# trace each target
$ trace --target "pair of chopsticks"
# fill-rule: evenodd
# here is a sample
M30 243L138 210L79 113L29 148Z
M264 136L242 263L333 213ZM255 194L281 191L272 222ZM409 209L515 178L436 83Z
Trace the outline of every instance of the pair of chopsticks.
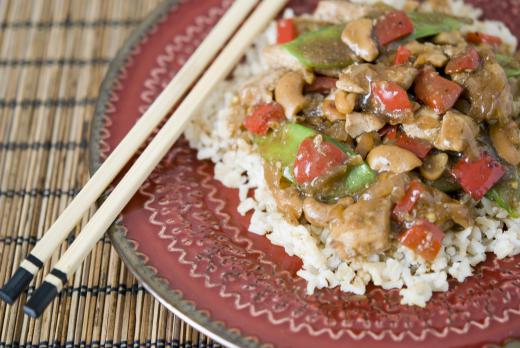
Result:
M24 312L32 317L38 317L60 292L69 277L73 274L139 188L182 133L191 118L218 83L225 78L239 61L245 51L266 26L286 4L288 0L261 0L257 7L259 0L236 0L187 62L99 168L35 246L13 275L0 291L0 299L12 304L27 287L35 275L118 174L163 119L196 81L195 85L138 158L85 226L72 244L61 257L33 294L24 307ZM199 76L222 48L220 53L203 75ZM226 41L235 33L227 45ZM242 22L243 24L239 30L235 32ZM256 5L254 12L247 18Z

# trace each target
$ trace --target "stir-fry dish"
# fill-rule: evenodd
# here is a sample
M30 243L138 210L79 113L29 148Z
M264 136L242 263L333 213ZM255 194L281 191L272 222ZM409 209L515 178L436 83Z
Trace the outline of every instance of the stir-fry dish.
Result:
M355 5L345 1L321 1L313 18L304 17L279 20L277 27L277 44L266 48L263 53L271 68L267 73L249 84L242 92L241 103L250 110L242 123L263 158L265 178L283 215L294 224L305 222L318 227L328 227L331 232L330 242L342 258L348 260L386 251L396 243L401 243L428 261L434 261L440 248L445 231L453 228L464 229L474 224L473 203L487 197L516 217L519 196L518 175L520 135L518 125L520 64L499 37L479 32L460 32L461 28L472 21L441 13L396 10L386 5Z
M492 253L501 258L520 254L520 194L518 166L520 162L520 55L515 53L517 41L503 23L477 20L480 11L459 1L441 0L409 1L363 1L321 0L312 12L296 16L289 11L260 36L232 76L220 86L206 108L185 133L201 159L211 159L215 164L214 176L226 186L238 189L238 212L244 216L249 211L249 231L262 235L303 261L297 275L307 280L307 293L326 287L363 295L371 282L385 289L400 288L401 303L424 306L435 291L448 291L450 277L461 282L473 274L474 268Z

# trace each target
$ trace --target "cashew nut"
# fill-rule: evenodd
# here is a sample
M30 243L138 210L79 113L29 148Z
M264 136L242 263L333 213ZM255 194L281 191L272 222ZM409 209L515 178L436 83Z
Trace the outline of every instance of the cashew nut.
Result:
M365 158L368 153L377 145L380 143L380 137L378 133L376 132L371 132L367 133L364 133L360 135L360 136L356 138L357 144L355 151L359 154L364 158Z
M334 100L336 109L341 113L345 114L349 114L350 113L354 110L356 103L357 95L353 93L348 93L342 90L337 90L335 94L335 98Z
M379 53L376 43L372 38L372 20L367 18L361 18L350 22L346 25L342 33L342 41L345 42L354 53L366 61L371 62L375 60Z
M335 105L334 101L327 99L323 101L322 108L324 114L327 119L332 122L345 119L345 114L338 111Z
M281 104L284 109L286 117L290 118L296 115L309 102L303 95L304 80L301 73L291 71L284 74L278 81L275 88L275 98L278 103Z
M438 153L427 156L424 160L423 164L420 168L420 172L423 177L428 180L435 180L439 178L443 173L446 168L448 161L448 155L445 153Z
M398 174L410 171L417 167L421 166L422 162L416 155L409 151L395 145L386 145L380 145L371 150L367 157L367 162L372 169L381 172L390 172Z

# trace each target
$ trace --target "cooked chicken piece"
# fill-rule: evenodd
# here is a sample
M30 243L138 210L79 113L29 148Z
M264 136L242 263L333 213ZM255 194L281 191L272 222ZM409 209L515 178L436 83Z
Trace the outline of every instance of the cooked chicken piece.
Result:
M404 131L409 137L421 139L432 142L436 139L440 129L441 123L439 119L439 115L435 113L433 109L427 107L423 107L416 112L413 122L402 124L402 127Z
M410 151L395 145L383 144L385 145L380 145L371 150L366 159L370 167L377 172L390 172L398 174L408 172L422 165L422 162L414 153Z
M354 64L343 70L336 85L338 88L351 93L366 94L370 92L370 81L391 81L397 83L405 90L409 89L418 73L418 70L413 67L401 65L386 67L388 66L369 64Z
M360 201L346 208L340 217L331 221L329 225L331 232L326 243L336 249L340 257L345 260L349 260L355 257L364 257L385 251L390 247L390 215L391 203L389 199L376 199L368 201Z
M408 90L412 85L419 72L417 69L408 65L392 65L394 66L384 67L379 66L380 72L381 80L390 81L394 82L401 86L403 89Z
M250 106L262 103L269 103L273 101L273 92L277 82L286 71L282 70L271 70L265 74L253 77L245 82L242 86L240 92L240 102L242 106Z
M442 67L448 62L448 58L443 51L442 47L429 43L420 43L416 41L412 41L404 46L411 51L412 55L416 57L414 64L415 67L419 67L424 65L429 64L435 67Z
M376 131L382 128L385 124L385 120L382 118L376 115L368 113L362 113L354 112L346 115L345 130L351 137L355 138L364 133Z
M330 204L322 203L312 198L309 197L304 199L303 206L303 212L305 217L308 222L315 226L322 227L326 227L332 220L340 217L346 207L354 203L353 199L349 197L346 197L334 204Z
M398 202L404 195L411 180L409 173L404 173L396 174L387 172L379 174L377 181L373 184L362 194L361 199L364 200L370 200L380 198L388 198L394 203Z
M474 118L478 121L485 120L496 120L503 124L507 124L511 118L513 111L513 97L511 92L511 88L503 68L497 62L490 59L486 59L481 68L471 73L467 72L453 74L452 78L464 87L463 97L469 100L470 104L468 115Z
M324 21L336 23L345 23L357 19L365 17L370 17L374 18L382 14L390 9L389 7L381 4L369 5L357 4L342 0L324 0L320 1L313 15L313 18Z
M479 130L478 126L471 117L455 111L450 110L443 117L440 131L433 144L437 148L441 150L445 150L461 152L465 150L469 147L476 147L476 141L475 139L478 134Z
M295 57L292 55L280 45L273 45L264 48L263 52L263 56L268 65L272 68L277 69L282 68L292 70L301 71L305 71L306 67Z
M347 23L342 33L342 41L346 43L353 52L364 60L370 62L374 61L378 57L379 52L377 44L372 37L372 28L373 30L372 20L367 18L360 18Z
M370 81L377 80L379 76L378 72L374 69L375 65L369 64L353 64L348 67L342 71L336 84L337 88L338 88L347 92L359 94L368 94L370 91Z
M446 230L452 227L452 221L465 228L467 228L473 224L473 219L471 210L464 204L450 197L446 194L432 187L425 186L426 191L422 193L413 208L412 212L404 219L411 223L415 222L418 218L424 218L440 227L441 229Z
M293 71L288 71L277 82L275 88L275 100L283 107L286 117L290 119L294 117L298 113L309 103L309 100L303 95L304 79L301 73Z

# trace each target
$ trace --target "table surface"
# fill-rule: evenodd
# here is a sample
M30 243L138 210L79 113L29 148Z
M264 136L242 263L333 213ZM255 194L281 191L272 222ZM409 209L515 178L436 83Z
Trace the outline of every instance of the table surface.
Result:
M160 0L2 0L0 5L0 283L5 282L28 252L88 178L88 144L92 118L99 88L109 64L129 34L153 8L159 4ZM170 313L145 291L123 264L107 238L99 242L93 252L73 277L61 295L38 321L23 315L22 307L27 297L49 269L48 263L27 292L12 307L0 302L0 347L32 346L133 347L165 346L176 347L215 347L219 346ZM66 248L70 240L53 256L52 264Z

